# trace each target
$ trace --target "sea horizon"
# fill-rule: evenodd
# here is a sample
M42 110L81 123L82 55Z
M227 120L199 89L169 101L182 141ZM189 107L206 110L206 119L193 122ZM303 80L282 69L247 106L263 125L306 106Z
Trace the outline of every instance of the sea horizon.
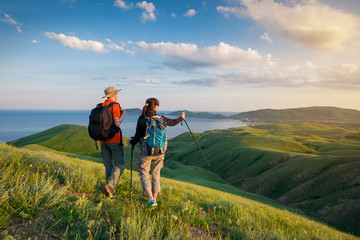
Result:
M0 141L5 142L9 142L38 133L63 124L70 124L86 126L88 125L89 117L91 110L11 110L0 110ZM188 116L187 120L193 132L203 132L207 130L221 129L244 126L246 125L242 122L234 119L216 119L194 118L189 118ZM124 136L129 137L133 136L135 132L138 115L136 114L125 115L121 128ZM185 125L180 124L176 126L167 128L167 134L168 140L188 131ZM166 115L175 111L159 111L159 114L164 114L171 118L176 118L177 116Z

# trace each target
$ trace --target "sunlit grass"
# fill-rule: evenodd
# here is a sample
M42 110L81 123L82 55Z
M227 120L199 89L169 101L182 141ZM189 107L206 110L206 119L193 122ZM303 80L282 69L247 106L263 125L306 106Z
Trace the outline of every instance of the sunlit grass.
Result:
M216 239L356 239L356 237L343 233L287 210L273 207L235 195L183 182L162 178L162 191L158 198L159 207L151 211L147 209L145 195L142 190L138 179L135 174L133 192L130 198L129 184L130 178L130 172L126 170L117 189L117 194L114 199L104 198L101 192L101 187L104 182L104 172L102 164L68 157L60 154L16 148L0 143L0 193L1 229L6 229L6 235L13 235L17 238L36 237L20 227L31 224L40 229L43 236L56 236L63 239Z

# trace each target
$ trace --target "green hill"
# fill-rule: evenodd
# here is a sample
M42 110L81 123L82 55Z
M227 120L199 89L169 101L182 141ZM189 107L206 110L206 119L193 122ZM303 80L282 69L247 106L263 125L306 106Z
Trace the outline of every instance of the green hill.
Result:
M98 143L99 149L96 149L94 140L89 137L86 126L64 124L11 142L9 144L19 147L26 148L32 150L50 152L70 157L74 157L102 163L100 148L100 143ZM220 177L211 171L197 167L188 166L175 161L170 162L165 162L165 166L162 170L162 176L182 181L194 183L203 186L209 187L227 192L236 194L267 203L270 200L259 195L248 193L230 185ZM129 138L123 136L126 149L126 165L127 169L130 169L131 159L131 153L128 142ZM134 158L133 169L137 171L137 164L139 153L138 146L134 151ZM277 205L274 201L272 204Z
M360 111L351 109L346 109L334 107L324 107L317 106L313 107L298 108L288 109L282 109L278 110L272 109L265 109L253 111L245 112L237 114L230 116L226 116L222 114L217 114L206 112L194 112L185 110L186 116L192 118L200 118L223 119L236 119L244 121L254 120L258 122L277 122L300 121L311 122L334 123L355 123L360 124ZM184 111L180 110L168 114L170 115L177 116Z
M288 124L275 124L261 125L255 128L245 127L222 130L208 131L196 135L210 164L208 168L188 133L170 140L167 156L168 161L179 161L187 165L193 165L207 169L217 174L231 184L243 190L269 197L277 201L302 210L308 214L327 223L353 233L360 234L360 145L359 137L360 129L346 129L335 126L313 123L292 123Z
M11 144L20 147L35 144L42 145L40 146L51 148L55 150L65 152L82 155L88 155L90 156L101 157L101 156L94 146L95 146L95 142L90 138L86 127L81 126L77 125L64 124L33 135L16 140L11 142Z
M117 188L117 193L114 199L104 198L100 190L104 182L104 169L102 164L76 158L71 158L55 152L27 150L13 147L0 142L0 237L6 239L152 239L337 239L359 239L354 236L339 231L300 215L235 195L214 190L183 182L162 178L162 191L159 197L159 206L153 210L148 210L145 205L146 199L139 182L138 178L134 178L133 192L130 196L129 187L130 173L126 170L121 179L121 183Z
M250 119L254 119L258 121L271 121L269 122L278 121L296 121L319 122L334 122L343 123L341 122L350 123L360 123L360 111L356 110L339 108L333 107L308 107L306 108L298 108L277 110L271 109L266 109L247 112L237 114L231 117L233 118L243 120Z
M254 128L245 127L222 130L209 131L196 135L211 165L207 167L190 135L184 134L170 140L164 169L161 176L188 182L234 194L284 209L278 202L297 208L327 223L342 229L359 235L358 229L360 216L359 203L359 181L360 129L348 129L316 123L298 123L261 125ZM101 162L100 154L96 149L93 141L88 136L86 126L62 125L11 143L16 146L99 162ZM130 151L127 147L127 168L130 169ZM136 170L138 152L137 147L134 156L134 167ZM257 194L272 198L277 202L264 198ZM73 136L73 142L69 136ZM244 192L239 189L251 192Z

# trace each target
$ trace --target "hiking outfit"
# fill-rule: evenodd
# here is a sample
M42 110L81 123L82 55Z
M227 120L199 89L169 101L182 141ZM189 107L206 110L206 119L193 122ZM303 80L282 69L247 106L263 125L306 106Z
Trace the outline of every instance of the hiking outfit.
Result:
M165 138L165 146L161 150L156 153L149 151L146 141L146 132L150 121L150 117L146 116L146 118L139 116L137 123L135 135L129 143L134 146L140 141L140 159L138 164L140 181L143 189L145 192L145 188L151 188L153 193L159 193L161 189L160 186L160 171L164 164L164 160L165 152L167 148L167 142ZM168 126L174 126L180 123L183 119L180 117L176 119L170 119L164 116L160 117L156 115L163 123L165 127ZM151 184L149 178L149 173L152 169L151 177L152 175Z
M101 153L103 161L105 167L106 177L107 182L104 188L108 188L110 185L111 189L105 190L110 192L115 193L115 187L124 171L125 165L125 150L122 138L122 134L121 129L115 134L115 136L107 140L100 141L101 145ZM117 117L121 117L120 106L118 103L116 103L110 99L107 99L101 106L106 106L113 103L110 109L112 113L113 118Z

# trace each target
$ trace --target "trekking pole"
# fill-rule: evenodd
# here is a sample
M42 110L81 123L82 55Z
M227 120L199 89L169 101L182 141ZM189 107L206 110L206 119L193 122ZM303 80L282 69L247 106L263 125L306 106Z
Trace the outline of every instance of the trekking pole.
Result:
M184 121L188 129L192 136L200 151L206 162L209 167L210 165L203 152L199 144L195 138L186 120L184 118L183 122Z
M136 146L132 145L131 148L131 171L130 186L130 191L132 194L132 177L133 163L133 155L134 147Z
M131 145L131 169L130 184L130 194L131 208L131 212L132 214L133 206L132 190L132 178L133 162L133 153L135 145Z

